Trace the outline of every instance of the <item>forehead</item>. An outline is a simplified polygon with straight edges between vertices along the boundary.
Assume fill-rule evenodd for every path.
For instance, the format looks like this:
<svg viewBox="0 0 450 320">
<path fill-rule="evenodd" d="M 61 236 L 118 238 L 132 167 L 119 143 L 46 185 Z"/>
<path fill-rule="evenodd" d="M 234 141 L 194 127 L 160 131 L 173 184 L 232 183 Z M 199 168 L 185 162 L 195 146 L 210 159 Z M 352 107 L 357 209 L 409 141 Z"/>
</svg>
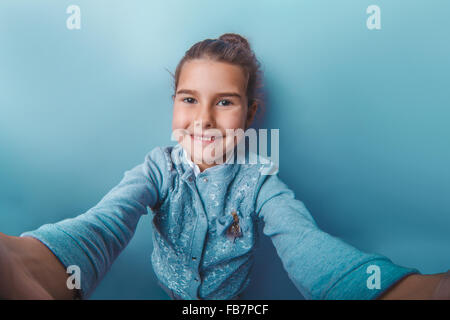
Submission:
<svg viewBox="0 0 450 320">
<path fill-rule="evenodd" d="M 208 59 L 194 59 L 184 63 L 179 77 L 178 86 L 179 89 L 192 89 L 200 91 L 221 91 L 234 90 L 244 93 L 246 89 L 247 80 L 243 70 L 240 66 L 224 62 L 215 61 Z"/>
</svg>

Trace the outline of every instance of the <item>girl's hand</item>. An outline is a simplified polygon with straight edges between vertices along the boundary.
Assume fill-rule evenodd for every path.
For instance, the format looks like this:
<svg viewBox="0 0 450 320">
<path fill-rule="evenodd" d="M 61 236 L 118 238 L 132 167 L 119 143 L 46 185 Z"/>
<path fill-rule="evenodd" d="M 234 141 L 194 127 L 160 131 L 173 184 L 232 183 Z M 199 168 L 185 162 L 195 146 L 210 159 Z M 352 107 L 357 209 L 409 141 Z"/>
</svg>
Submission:
<svg viewBox="0 0 450 320">
<path fill-rule="evenodd" d="M 419 300 L 442 299 L 449 299 L 449 292 L 445 290 L 448 289 L 448 284 L 445 279 L 445 273 L 440 274 L 431 274 L 427 275 L 417 274 L 408 275 L 390 288 L 377 299 L 388 300 Z M 442 287 L 440 290 L 439 288 L 440 283 Z"/>
<path fill-rule="evenodd" d="M 62 298 L 70 298 L 73 293 L 64 288 L 66 273 L 59 261 L 55 264 L 56 257 L 51 258 L 52 253 L 41 243 L 35 239 L 23 237 L 15 237 L 0 233 L 0 299 L 30 299 L 34 300 Z M 54 273 L 49 278 L 49 272 Z"/>
<path fill-rule="evenodd" d="M 444 274 L 443 274 L 441 279 L 436 288 L 432 296 L 432 299 L 437 300 L 450 300 L 450 270 L 449 270 Z"/>
<path fill-rule="evenodd" d="M 16 253 L 11 250 L 11 238 L 3 233 L 0 233 L 0 299 L 46 299 L 51 298 L 49 294 L 33 280 L 21 265 Z"/>
<path fill-rule="evenodd" d="M 11 249 L 13 249 L 14 239 L 0 232 L 0 299 L 52 299 L 49 293 L 33 278 L 22 264 L 19 258 L 21 255 Z"/>
<path fill-rule="evenodd" d="M 11 256 L 8 251 L 5 242 L 6 235 L 0 232 L 0 299 L 8 299 L 11 293 L 13 284 L 11 282 L 12 277 L 13 273 L 13 266 L 12 268 L 13 263 L 11 260 Z"/>
</svg>

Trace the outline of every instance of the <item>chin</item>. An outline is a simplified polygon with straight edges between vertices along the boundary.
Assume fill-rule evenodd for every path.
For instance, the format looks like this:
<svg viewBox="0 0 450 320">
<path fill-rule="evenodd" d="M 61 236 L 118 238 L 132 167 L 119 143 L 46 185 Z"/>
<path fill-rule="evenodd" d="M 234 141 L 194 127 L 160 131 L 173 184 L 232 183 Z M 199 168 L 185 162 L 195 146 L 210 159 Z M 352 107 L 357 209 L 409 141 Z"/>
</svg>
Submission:
<svg viewBox="0 0 450 320">
<path fill-rule="evenodd" d="M 205 157 L 201 158 L 200 154 L 198 157 L 194 157 L 194 163 L 199 164 L 199 163 L 210 166 L 213 165 L 219 164 L 218 162 L 218 158 L 214 157 Z"/>
</svg>

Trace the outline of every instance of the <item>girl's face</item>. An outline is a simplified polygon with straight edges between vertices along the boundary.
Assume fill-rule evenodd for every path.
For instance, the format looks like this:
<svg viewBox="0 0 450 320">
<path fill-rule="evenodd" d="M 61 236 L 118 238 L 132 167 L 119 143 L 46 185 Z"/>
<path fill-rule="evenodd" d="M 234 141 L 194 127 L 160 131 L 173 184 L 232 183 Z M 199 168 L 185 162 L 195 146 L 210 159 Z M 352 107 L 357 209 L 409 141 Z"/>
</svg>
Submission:
<svg viewBox="0 0 450 320">
<path fill-rule="evenodd" d="M 245 131 L 251 123 L 256 111 L 256 104 L 248 108 L 246 94 L 247 78 L 241 67 L 230 63 L 214 61 L 206 58 L 191 60 L 185 62 L 180 73 L 177 89 L 173 99 L 173 114 L 172 129 L 178 141 L 186 151 L 194 163 L 198 164 L 201 171 L 220 163 L 218 159 L 225 162 L 227 153 L 231 151 L 240 139 L 226 131 L 240 129 Z M 195 137 L 200 136 L 213 139 L 203 140 Z"/>
</svg>

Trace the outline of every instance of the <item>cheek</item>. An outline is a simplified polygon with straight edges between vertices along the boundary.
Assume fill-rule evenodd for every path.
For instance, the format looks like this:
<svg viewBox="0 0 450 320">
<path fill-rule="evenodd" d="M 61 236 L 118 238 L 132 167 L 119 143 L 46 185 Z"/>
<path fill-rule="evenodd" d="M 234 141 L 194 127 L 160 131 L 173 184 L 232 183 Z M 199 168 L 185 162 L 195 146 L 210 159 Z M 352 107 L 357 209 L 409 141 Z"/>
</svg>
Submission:
<svg viewBox="0 0 450 320">
<path fill-rule="evenodd" d="M 219 117 L 220 121 L 220 127 L 225 128 L 232 129 L 236 129 L 240 128 L 244 129 L 245 123 L 245 114 L 243 111 L 239 110 L 239 111 L 233 113 L 228 116 Z"/>
<path fill-rule="evenodd" d="M 172 130 L 179 129 L 183 129 L 188 127 L 190 122 L 190 118 L 188 113 L 187 112 L 183 112 L 182 108 L 178 108 L 175 106 L 173 110 L 172 126 Z"/>
</svg>

